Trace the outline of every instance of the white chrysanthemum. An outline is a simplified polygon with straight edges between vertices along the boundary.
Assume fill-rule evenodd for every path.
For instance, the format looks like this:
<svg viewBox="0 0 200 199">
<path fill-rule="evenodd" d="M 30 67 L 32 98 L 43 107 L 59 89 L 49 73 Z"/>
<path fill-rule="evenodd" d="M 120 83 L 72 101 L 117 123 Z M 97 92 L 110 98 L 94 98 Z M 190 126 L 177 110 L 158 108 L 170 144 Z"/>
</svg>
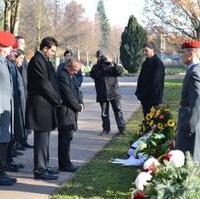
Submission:
<svg viewBox="0 0 200 199">
<path fill-rule="evenodd" d="M 169 157 L 170 155 L 169 159 L 169 163 L 170 162 L 176 167 L 180 167 L 184 165 L 185 161 L 185 156 L 183 152 L 179 150 L 173 150 L 169 152 Z"/>
<path fill-rule="evenodd" d="M 136 188 L 140 190 L 144 190 L 144 186 L 147 185 L 147 181 L 150 181 L 152 177 L 151 174 L 150 174 L 146 172 L 142 172 L 136 177 L 135 182 Z"/>
<path fill-rule="evenodd" d="M 158 160 L 153 157 L 150 158 L 144 162 L 143 169 L 148 170 L 150 171 L 148 172 L 151 172 L 155 170 L 160 164 Z"/>
</svg>

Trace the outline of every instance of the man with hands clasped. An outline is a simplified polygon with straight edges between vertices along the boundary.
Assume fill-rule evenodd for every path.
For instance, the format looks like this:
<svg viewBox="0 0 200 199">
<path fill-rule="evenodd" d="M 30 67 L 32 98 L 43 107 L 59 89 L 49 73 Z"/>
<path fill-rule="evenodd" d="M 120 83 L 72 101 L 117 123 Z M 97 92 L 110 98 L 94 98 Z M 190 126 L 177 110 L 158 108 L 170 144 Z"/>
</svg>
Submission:
<svg viewBox="0 0 200 199">
<path fill-rule="evenodd" d="M 78 83 L 75 76 L 81 68 L 81 62 L 72 58 L 58 74 L 58 76 L 60 92 L 62 100 L 62 105 L 58 110 L 57 114 L 58 122 L 58 129 L 59 133 L 58 138 L 58 158 L 59 170 L 62 171 L 71 172 L 75 172 L 79 167 L 72 164 L 70 157 L 70 147 L 71 141 L 73 138 L 73 132 L 77 130 L 77 122 L 78 112 L 80 112 L 84 109 L 82 97 L 79 90 Z"/>
</svg>

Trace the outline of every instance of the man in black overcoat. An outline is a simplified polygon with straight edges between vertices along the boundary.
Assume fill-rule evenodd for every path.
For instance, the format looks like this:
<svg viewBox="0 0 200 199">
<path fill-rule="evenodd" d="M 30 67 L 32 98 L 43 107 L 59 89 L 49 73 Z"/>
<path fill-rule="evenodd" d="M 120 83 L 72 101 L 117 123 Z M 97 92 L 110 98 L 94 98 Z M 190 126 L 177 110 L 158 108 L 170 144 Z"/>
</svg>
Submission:
<svg viewBox="0 0 200 199">
<path fill-rule="evenodd" d="M 57 177 L 52 170 L 48 170 L 49 154 L 49 137 L 50 131 L 54 130 L 57 126 L 56 113 L 56 108 L 61 105 L 61 98 L 59 94 L 58 85 L 55 70 L 50 60 L 54 56 L 56 52 L 57 46 L 57 41 L 52 37 L 45 37 L 40 44 L 40 48 L 31 59 L 28 66 L 28 78 L 27 90 L 28 94 L 26 110 L 26 128 L 34 130 L 34 177 L 42 179 L 51 180 L 57 179 Z"/>
<path fill-rule="evenodd" d="M 160 103 L 162 103 L 164 84 L 165 68 L 163 63 L 159 57 L 157 55 L 155 51 L 155 44 L 152 42 L 147 42 L 144 46 L 144 54 L 146 57 L 145 61 L 143 62 L 141 70 L 138 78 L 137 87 L 135 94 L 141 103 L 143 110 L 144 117 L 147 113 L 149 113 L 152 106 L 159 106 Z"/>
</svg>

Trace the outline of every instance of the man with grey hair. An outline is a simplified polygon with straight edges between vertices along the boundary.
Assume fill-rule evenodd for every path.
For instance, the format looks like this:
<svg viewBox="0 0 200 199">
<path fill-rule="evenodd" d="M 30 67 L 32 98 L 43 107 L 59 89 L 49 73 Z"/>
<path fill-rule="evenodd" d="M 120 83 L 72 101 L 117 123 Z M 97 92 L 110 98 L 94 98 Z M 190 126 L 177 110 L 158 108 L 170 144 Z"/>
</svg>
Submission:
<svg viewBox="0 0 200 199">
<path fill-rule="evenodd" d="M 181 99 L 179 112 L 178 123 L 178 130 L 177 134 L 175 147 L 180 150 L 184 152 L 189 151 L 192 155 L 195 162 L 200 163 L 200 150 L 199 146 L 200 142 L 200 41 L 190 40 L 183 43 L 181 47 L 182 49 L 182 59 L 183 63 L 187 65 L 187 69 L 183 84 Z"/>
<path fill-rule="evenodd" d="M 61 70 L 58 74 L 59 84 L 60 91 L 62 100 L 62 105 L 58 110 L 58 132 L 59 130 L 58 139 L 58 162 L 60 171 L 71 172 L 75 172 L 79 167 L 74 165 L 71 161 L 70 154 L 70 147 L 71 141 L 73 138 L 73 132 L 77 130 L 78 126 L 77 127 L 78 112 L 79 112 L 83 110 L 83 102 L 81 93 L 80 93 L 77 80 L 75 76 L 81 68 L 81 62 L 72 58 L 67 63 Z"/>
</svg>

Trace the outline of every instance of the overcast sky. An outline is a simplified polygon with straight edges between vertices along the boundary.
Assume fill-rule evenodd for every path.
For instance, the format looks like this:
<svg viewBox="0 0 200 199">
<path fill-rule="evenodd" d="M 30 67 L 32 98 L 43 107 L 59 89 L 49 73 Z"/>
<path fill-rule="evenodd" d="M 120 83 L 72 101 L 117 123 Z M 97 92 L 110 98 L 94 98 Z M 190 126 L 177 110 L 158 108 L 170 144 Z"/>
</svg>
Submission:
<svg viewBox="0 0 200 199">
<path fill-rule="evenodd" d="M 142 20 L 142 17 L 143 13 L 142 13 L 144 5 L 144 0 L 104 0 L 104 4 L 106 12 L 106 14 L 112 26 L 118 25 L 116 26 L 124 27 L 127 25 L 128 21 L 130 15 L 134 15 L 138 20 L 141 24 Z M 98 0 L 76 0 L 76 2 L 81 3 L 85 9 L 86 13 L 86 16 L 91 19 L 94 19 L 94 13 L 95 15 Z M 69 2 L 72 0 L 66 0 L 63 2 Z"/>
</svg>

